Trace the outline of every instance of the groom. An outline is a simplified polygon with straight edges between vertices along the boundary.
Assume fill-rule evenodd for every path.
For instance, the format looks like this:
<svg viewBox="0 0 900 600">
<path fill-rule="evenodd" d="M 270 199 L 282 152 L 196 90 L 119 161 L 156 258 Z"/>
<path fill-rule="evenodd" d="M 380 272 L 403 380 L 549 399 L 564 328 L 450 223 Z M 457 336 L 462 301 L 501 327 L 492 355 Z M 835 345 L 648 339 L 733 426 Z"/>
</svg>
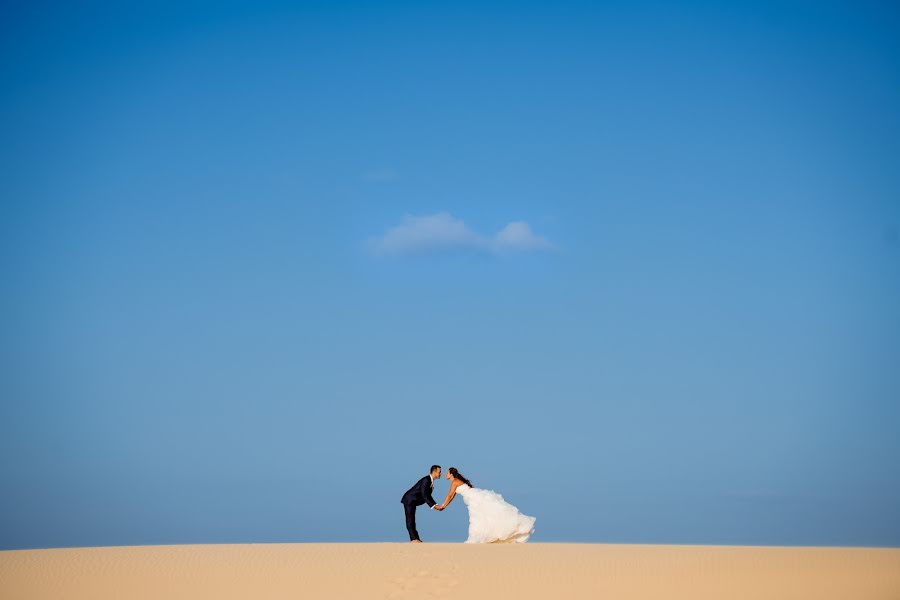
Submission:
<svg viewBox="0 0 900 600">
<path fill-rule="evenodd" d="M 441 465 L 433 465 L 430 470 L 429 474 L 421 479 L 408 490 L 403 496 L 401 500 L 404 506 L 406 521 L 406 525 L 412 543 L 421 543 L 416 527 L 415 516 L 417 506 L 427 503 L 430 508 L 440 511 L 432 497 L 432 492 L 435 479 L 439 479 L 441 474 Z"/>
</svg>

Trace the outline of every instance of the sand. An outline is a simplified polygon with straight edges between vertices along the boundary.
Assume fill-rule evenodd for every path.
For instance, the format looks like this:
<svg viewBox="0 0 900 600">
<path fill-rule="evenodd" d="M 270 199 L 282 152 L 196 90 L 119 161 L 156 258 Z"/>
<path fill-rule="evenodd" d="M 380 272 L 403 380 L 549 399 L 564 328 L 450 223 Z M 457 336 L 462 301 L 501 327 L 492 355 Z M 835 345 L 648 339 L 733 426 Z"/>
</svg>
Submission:
<svg viewBox="0 0 900 600">
<path fill-rule="evenodd" d="M 371 598 L 560 599 L 785 599 L 900 600 L 900 549 L 857 548 L 562 544 L 489 545 L 384 543 L 380 544 L 257 544 L 110 547 L 0 551 L 0 597 L 5 600 L 78 599 L 289 599 L 318 598 L 361 599 Z"/>
</svg>

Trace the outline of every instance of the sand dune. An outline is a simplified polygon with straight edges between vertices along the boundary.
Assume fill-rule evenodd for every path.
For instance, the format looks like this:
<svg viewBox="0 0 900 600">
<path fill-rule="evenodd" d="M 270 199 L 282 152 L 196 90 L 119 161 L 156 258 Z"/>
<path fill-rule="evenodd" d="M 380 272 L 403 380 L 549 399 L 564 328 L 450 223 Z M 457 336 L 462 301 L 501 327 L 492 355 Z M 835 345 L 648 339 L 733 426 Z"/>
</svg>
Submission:
<svg viewBox="0 0 900 600">
<path fill-rule="evenodd" d="M 0 552 L 0 597 L 5 600 L 78 599 L 223 599 L 382 598 L 551 599 L 605 598 L 626 599 L 845 599 L 900 600 L 900 549 L 783 547 L 539 544 L 506 546 L 450 544 L 383 544 L 257 544 L 112 547 L 10 551 Z"/>
</svg>

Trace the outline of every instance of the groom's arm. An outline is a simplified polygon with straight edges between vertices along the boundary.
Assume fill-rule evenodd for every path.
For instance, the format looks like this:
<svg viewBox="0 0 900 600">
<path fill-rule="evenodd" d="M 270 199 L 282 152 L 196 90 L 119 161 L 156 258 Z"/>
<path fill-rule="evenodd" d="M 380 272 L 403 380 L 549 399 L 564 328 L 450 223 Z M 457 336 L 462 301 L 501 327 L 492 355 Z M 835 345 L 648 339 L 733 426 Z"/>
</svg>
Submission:
<svg viewBox="0 0 900 600">
<path fill-rule="evenodd" d="M 431 482 L 430 477 L 423 478 L 423 494 L 430 508 L 435 508 L 436 503 L 432 496 L 431 491 Z"/>
</svg>

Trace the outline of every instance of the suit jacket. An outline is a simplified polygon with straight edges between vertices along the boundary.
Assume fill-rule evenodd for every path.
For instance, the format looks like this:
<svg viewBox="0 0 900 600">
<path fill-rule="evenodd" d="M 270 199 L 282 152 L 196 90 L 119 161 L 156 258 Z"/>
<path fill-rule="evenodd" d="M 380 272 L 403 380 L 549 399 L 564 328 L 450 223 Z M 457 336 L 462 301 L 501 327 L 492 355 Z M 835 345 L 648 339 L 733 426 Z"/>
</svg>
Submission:
<svg viewBox="0 0 900 600">
<path fill-rule="evenodd" d="M 432 497 L 432 481 L 430 476 L 425 476 L 410 488 L 402 497 L 401 502 L 408 505 L 418 506 L 426 503 L 431 507 L 437 504 Z"/>
</svg>

